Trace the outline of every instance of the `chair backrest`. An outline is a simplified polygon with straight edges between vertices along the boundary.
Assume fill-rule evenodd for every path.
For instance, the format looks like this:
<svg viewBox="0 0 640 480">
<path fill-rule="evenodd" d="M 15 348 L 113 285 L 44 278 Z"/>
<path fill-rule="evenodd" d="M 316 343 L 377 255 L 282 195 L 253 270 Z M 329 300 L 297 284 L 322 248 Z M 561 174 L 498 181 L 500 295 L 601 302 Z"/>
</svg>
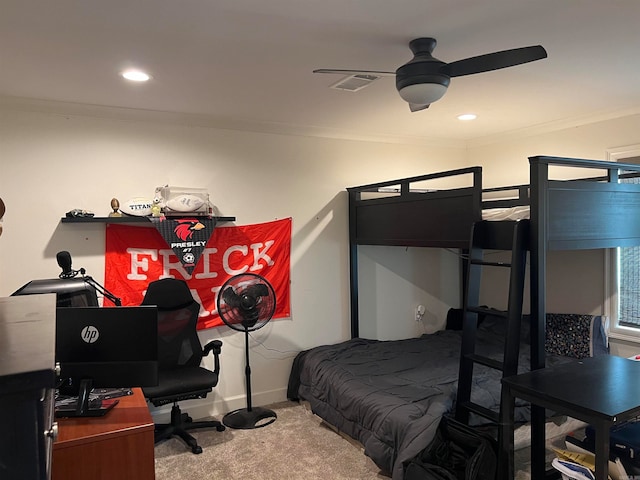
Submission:
<svg viewBox="0 0 640 480">
<path fill-rule="evenodd" d="M 160 370 L 174 368 L 182 366 L 199 366 L 202 358 L 202 346 L 198 337 L 196 327 L 200 306 L 194 299 L 185 281 L 172 278 L 164 278 L 150 283 L 141 305 L 156 305 L 158 309 L 158 361 Z"/>
</svg>

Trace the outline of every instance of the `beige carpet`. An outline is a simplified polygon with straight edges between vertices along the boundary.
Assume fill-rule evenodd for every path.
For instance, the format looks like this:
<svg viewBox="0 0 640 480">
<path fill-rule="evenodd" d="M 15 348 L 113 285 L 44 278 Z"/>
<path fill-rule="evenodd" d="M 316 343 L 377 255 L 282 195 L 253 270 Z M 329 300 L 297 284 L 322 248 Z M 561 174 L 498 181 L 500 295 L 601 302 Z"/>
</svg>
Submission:
<svg viewBox="0 0 640 480">
<path fill-rule="evenodd" d="M 364 453 L 360 447 L 344 438 L 325 425 L 303 405 L 293 402 L 283 402 L 268 407 L 277 412 L 278 420 L 267 426 L 252 430 L 236 430 L 227 428 L 223 433 L 212 430 L 195 430 L 193 434 L 203 449 L 203 453 L 196 455 L 180 440 L 173 438 L 160 443 L 155 447 L 156 480 L 192 480 L 196 479 L 245 480 L 299 480 L 328 479 L 340 480 L 359 479 L 388 479 Z"/>
<path fill-rule="evenodd" d="M 362 448 L 357 442 L 347 439 L 325 424 L 304 405 L 293 402 L 283 402 L 270 406 L 277 414 L 278 418 L 274 423 L 254 430 L 236 430 L 228 428 L 223 432 L 207 429 L 193 432 L 203 450 L 202 454 L 195 455 L 181 440 L 173 438 L 160 443 L 155 447 L 156 480 L 194 480 L 198 479 L 217 480 L 313 480 L 320 479 L 343 480 L 390 480 L 364 453 Z M 514 480 L 528 480 L 530 476 L 529 448 L 521 448 L 515 455 L 516 472 Z M 550 451 L 549 464 L 553 457 Z"/>
</svg>

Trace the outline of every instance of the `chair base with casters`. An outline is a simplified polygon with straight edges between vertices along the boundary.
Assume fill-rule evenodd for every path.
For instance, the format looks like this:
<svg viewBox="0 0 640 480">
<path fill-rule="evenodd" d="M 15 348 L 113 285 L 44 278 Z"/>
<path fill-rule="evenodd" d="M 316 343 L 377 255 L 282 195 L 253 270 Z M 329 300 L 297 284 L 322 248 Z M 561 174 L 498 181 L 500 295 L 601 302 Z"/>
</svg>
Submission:
<svg viewBox="0 0 640 480">
<path fill-rule="evenodd" d="M 204 428 L 214 428 L 220 432 L 225 430 L 225 426 L 221 422 L 214 420 L 193 422 L 193 420 L 187 413 L 183 413 L 177 403 L 174 403 L 171 412 L 171 423 L 165 424 L 156 424 L 155 427 L 154 439 L 156 444 L 173 436 L 178 436 L 189 446 L 194 454 L 200 454 L 203 450 L 197 443 L 196 439 L 188 433 L 188 430 Z"/>
<path fill-rule="evenodd" d="M 154 406 L 161 406 L 173 403 L 170 423 L 160 424 L 155 425 L 154 439 L 156 444 L 171 437 L 176 436 L 183 439 L 190 448 L 194 454 L 202 453 L 202 449 L 197 443 L 196 439 L 187 432 L 190 430 L 208 428 L 214 428 L 220 432 L 225 430 L 225 426 L 220 421 L 214 420 L 194 421 L 188 414 L 181 411 L 178 402 L 191 399 L 204 398 L 213 389 L 207 386 L 211 384 L 213 374 L 217 376 L 214 372 L 202 367 L 179 368 L 159 371 L 159 385 L 152 387 L 143 387 L 144 394 Z M 216 345 L 208 346 L 217 356 L 222 342 L 214 341 Z"/>
</svg>

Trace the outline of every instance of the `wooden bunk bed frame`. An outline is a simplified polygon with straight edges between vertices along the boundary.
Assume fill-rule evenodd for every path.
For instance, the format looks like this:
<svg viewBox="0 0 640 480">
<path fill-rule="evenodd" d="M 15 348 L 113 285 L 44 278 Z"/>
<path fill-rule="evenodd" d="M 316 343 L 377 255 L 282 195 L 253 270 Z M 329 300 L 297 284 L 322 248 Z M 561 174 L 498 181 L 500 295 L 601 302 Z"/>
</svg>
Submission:
<svg viewBox="0 0 640 480">
<path fill-rule="evenodd" d="M 547 253 L 552 250 L 599 249 L 640 245 L 640 184 L 620 183 L 621 178 L 640 176 L 640 165 L 604 161 L 546 156 L 530 156 L 530 184 L 482 190 L 482 167 L 472 167 L 348 188 L 349 202 L 350 283 L 351 303 L 351 334 L 354 339 L 359 336 L 358 283 L 358 245 L 437 247 L 468 249 L 472 225 L 482 220 L 483 209 L 529 205 L 530 230 L 531 370 L 545 368 L 546 271 Z M 532 406 L 532 442 L 534 459 L 544 457 L 545 413 L 543 408 Z M 411 184 L 470 174 L 471 186 L 430 191 L 412 191 Z M 549 166 L 581 169 L 585 177 L 571 180 L 554 180 L 549 177 Z M 483 192 L 518 191 L 516 199 L 483 201 Z M 584 173 L 590 170 L 607 171 L 604 176 L 589 177 Z"/>
<path fill-rule="evenodd" d="M 543 156 L 529 157 L 531 184 L 486 189 L 482 189 L 482 168 L 478 166 L 348 188 L 349 200 L 349 226 L 351 306 L 351 333 L 354 338 L 359 336 L 357 253 L 358 245 L 437 247 L 468 249 L 472 224 L 482 220 L 482 209 L 530 205 L 531 239 L 531 313 L 534 318 L 544 318 L 546 300 L 545 285 L 547 252 L 553 250 L 596 249 L 640 245 L 640 184 L 618 183 L 619 178 L 640 175 L 640 165 L 584 159 Z M 473 180 L 469 187 L 423 192 L 411 191 L 410 185 L 422 181 L 457 176 L 471 173 Z M 571 180 L 553 180 L 549 178 L 549 169 L 551 165 L 574 168 L 606 170 L 608 175 Z M 506 200 L 483 200 L 483 193 L 518 190 L 517 198 Z M 538 341 L 538 354 L 533 368 L 543 366 L 544 341 Z M 400 187 L 388 196 L 366 199 L 363 195 Z M 543 340 L 544 330 L 536 331 L 535 340 Z M 621 171 L 632 172 L 626 176 Z"/>
</svg>

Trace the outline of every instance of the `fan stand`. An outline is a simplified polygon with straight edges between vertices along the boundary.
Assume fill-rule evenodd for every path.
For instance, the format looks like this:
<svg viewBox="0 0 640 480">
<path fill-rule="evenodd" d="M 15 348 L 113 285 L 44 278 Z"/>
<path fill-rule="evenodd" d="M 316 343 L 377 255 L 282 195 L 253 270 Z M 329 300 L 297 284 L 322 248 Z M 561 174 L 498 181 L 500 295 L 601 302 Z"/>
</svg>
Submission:
<svg viewBox="0 0 640 480">
<path fill-rule="evenodd" d="M 228 413 L 223 418 L 223 424 L 229 428 L 238 429 L 252 429 L 264 427 L 272 423 L 276 420 L 277 416 L 274 411 L 261 407 L 252 407 L 251 398 L 251 370 L 249 360 L 249 330 L 245 327 L 245 357 L 246 365 L 245 370 L 246 384 L 247 408 L 238 409 Z"/>
</svg>

